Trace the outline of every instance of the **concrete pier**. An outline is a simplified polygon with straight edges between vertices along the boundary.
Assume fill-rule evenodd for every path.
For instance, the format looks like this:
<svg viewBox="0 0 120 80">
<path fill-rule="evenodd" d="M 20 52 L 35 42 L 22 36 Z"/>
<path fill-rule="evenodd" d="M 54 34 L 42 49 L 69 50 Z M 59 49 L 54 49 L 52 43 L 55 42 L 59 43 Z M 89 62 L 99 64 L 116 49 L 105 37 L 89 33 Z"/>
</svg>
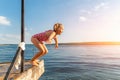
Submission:
<svg viewBox="0 0 120 80">
<path fill-rule="evenodd" d="M 22 73 L 20 73 L 20 70 L 13 69 L 9 77 L 9 80 L 12 80 L 10 79 L 15 80 L 38 80 L 44 72 L 45 71 L 44 64 L 44 60 L 40 60 L 39 62 L 39 66 L 33 66 L 28 62 L 30 61 L 25 62 L 25 71 Z M 0 80 L 3 80 L 6 72 L 10 64 L 11 63 L 3 63 L 5 64 L 0 64 Z"/>
</svg>

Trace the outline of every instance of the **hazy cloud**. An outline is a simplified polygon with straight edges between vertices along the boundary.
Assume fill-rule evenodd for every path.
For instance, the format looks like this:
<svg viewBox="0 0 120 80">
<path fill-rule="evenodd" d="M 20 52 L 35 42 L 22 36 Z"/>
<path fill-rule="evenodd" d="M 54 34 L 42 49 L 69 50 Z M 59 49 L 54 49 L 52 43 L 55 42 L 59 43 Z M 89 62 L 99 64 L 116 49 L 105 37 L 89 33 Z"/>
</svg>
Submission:
<svg viewBox="0 0 120 80">
<path fill-rule="evenodd" d="M 89 10 L 85 9 L 80 10 L 81 14 L 81 16 L 79 18 L 80 21 L 85 21 L 95 16 L 96 14 L 97 16 L 96 12 L 102 9 L 106 9 L 109 8 L 108 3 L 102 2 L 100 3 L 99 4 L 95 6 L 95 5 L 90 9 Z"/>
<path fill-rule="evenodd" d="M 7 26 L 11 24 L 11 23 L 6 17 L 2 16 L 0 16 L 0 24 L 3 25 L 7 25 Z"/>
<path fill-rule="evenodd" d="M 85 10 L 81 10 L 80 12 L 88 14 L 91 14 L 91 11 Z"/>
<path fill-rule="evenodd" d="M 20 35 L 14 34 L 0 34 L 0 41 L 2 42 L 15 44 L 14 43 L 20 42 Z"/>
<path fill-rule="evenodd" d="M 25 31 L 32 31 L 34 29 L 26 27 L 25 26 Z"/>
<path fill-rule="evenodd" d="M 82 16 L 80 16 L 80 21 L 86 21 L 88 19 L 86 17 Z"/>
<path fill-rule="evenodd" d="M 99 4 L 94 7 L 95 12 L 96 11 L 100 9 L 102 9 L 109 8 L 108 4 L 103 2 Z"/>
</svg>

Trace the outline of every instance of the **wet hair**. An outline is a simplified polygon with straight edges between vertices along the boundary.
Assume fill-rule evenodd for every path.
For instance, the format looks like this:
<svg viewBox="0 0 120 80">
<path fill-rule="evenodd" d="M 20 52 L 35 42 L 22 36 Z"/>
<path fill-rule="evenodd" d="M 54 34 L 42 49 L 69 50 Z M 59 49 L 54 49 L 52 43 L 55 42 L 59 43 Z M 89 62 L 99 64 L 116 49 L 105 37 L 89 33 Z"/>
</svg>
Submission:
<svg viewBox="0 0 120 80">
<path fill-rule="evenodd" d="M 60 23 L 56 23 L 55 25 L 54 23 L 53 29 L 56 33 L 57 29 L 61 27 L 62 29 L 63 27 L 64 26 Z"/>
</svg>

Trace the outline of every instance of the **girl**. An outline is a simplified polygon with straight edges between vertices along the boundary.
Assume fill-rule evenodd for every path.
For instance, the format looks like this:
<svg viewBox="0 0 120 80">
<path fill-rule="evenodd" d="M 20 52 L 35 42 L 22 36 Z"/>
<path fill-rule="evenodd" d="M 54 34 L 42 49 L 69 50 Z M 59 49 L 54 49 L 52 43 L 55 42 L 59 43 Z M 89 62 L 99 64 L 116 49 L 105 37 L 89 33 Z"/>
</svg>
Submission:
<svg viewBox="0 0 120 80">
<path fill-rule="evenodd" d="M 52 39 L 54 39 L 55 43 L 55 48 L 58 48 L 58 40 L 57 35 L 60 35 L 62 33 L 64 28 L 62 24 L 58 23 L 56 23 L 55 25 L 54 23 L 53 30 L 48 30 L 44 32 L 36 34 L 32 36 L 31 41 L 32 42 L 34 46 L 38 48 L 39 52 L 37 52 L 33 58 L 31 60 L 32 65 L 38 66 L 38 60 L 36 60 L 40 57 L 41 57 L 47 53 L 48 53 L 48 50 L 43 42 L 43 41 L 47 43 L 51 43 Z"/>
</svg>

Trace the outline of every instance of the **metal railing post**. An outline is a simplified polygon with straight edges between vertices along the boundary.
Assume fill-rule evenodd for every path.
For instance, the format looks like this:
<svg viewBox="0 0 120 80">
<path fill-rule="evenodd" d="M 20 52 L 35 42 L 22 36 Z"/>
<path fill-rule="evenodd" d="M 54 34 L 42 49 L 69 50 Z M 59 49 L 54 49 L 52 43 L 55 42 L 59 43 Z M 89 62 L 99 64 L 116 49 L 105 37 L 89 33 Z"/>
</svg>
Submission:
<svg viewBox="0 0 120 80">
<path fill-rule="evenodd" d="M 24 42 L 24 0 L 21 0 L 21 42 Z M 22 50 L 21 55 L 21 74 L 24 70 L 24 50 Z"/>
<path fill-rule="evenodd" d="M 8 80 L 8 78 L 13 67 L 17 58 L 18 54 L 21 54 L 21 72 L 25 71 L 24 70 L 24 50 L 22 50 L 19 46 L 14 57 L 10 65 L 10 68 L 9 66 L 7 73 L 6 71 L 6 76 L 5 74 L 4 80 Z M 21 0 L 21 42 L 24 42 L 24 0 Z"/>
</svg>

